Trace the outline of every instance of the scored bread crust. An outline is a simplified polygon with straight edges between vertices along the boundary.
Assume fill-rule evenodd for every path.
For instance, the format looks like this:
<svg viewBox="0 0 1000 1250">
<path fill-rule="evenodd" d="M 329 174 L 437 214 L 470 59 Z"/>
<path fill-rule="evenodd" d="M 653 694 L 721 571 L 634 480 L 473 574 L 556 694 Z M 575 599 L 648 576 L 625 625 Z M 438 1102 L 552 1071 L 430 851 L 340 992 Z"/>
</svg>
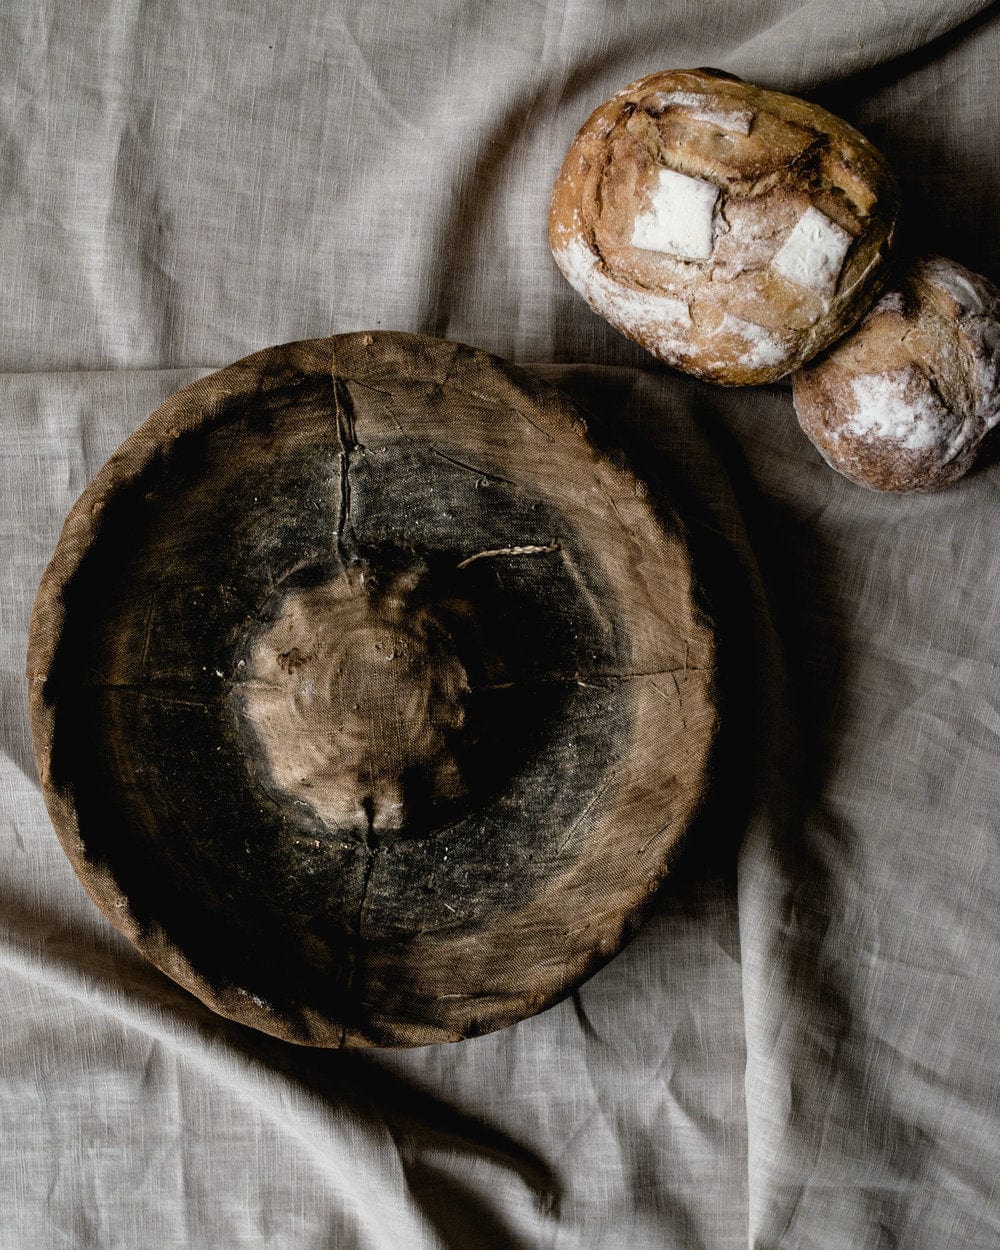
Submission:
<svg viewBox="0 0 1000 1250">
<path fill-rule="evenodd" d="M 729 385 L 762 384 L 788 374 L 849 330 L 876 299 L 898 211 L 899 187 L 883 156 L 857 130 L 821 107 L 785 94 L 763 90 L 714 69 L 658 72 L 636 81 L 596 109 L 574 139 L 553 189 L 548 228 L 553 254 L 565 277 L 599 314 L 666 364 L 701 378 Z M 657 198 L 664 179 L 674 179 L 688 199 L 675 210 L 681 245 L 649 246 L 664 224 Z M 788 238 L 808 211 L 813 211 L 799 229 L 819 225 L 822 247 L 838 254 L 816 264 Z"/>
<path fill-rule="evenodd" d="M 899 266 L 883 295 L 858 329 L 793 378 L 793 399 L 800 425 L 829 465 L 862 486 L 888 491 L 931 491 L 947 486 L 970 469 L 983 438 L 1000 420 L 1000 288 L 947 257 L 927 256 Z"/>
</svg>

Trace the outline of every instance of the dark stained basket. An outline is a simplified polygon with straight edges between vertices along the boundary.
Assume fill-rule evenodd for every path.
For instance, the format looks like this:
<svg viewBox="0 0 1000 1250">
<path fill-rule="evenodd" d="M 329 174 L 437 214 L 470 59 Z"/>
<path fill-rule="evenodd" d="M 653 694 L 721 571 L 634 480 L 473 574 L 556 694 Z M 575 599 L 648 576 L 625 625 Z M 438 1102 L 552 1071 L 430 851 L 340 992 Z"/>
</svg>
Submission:
<svg viewBox="0 0 1000 1250">
<path fill-rule="evenodd" d="M 37 761 L 53 823 L 75 869 L 101 911 L 156 965 L 220 1014 L 288 1040 L 320 1046 L 415 1045 L 466 1037 L 502 1027 L 552 1004 L 605 962 L 637 926 L 701 797 L 715 728 L 713 631 L 699 606 L 683 530 L 631 474 L 596 451 L 576 410 L 555 390 L 498 359 L 454 343 L 395 333 L 362 333 L 262 350 L 176 394 L 121 446 L 71 511 L 35 603 L 27 665 Z"/>
</svg>

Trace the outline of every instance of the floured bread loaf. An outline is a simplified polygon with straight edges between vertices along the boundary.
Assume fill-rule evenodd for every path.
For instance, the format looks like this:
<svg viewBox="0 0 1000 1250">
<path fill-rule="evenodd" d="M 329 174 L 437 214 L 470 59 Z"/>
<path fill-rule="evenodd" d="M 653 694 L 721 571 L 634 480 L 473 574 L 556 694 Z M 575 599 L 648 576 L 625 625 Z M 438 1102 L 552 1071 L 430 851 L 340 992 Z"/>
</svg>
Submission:
<svg viewBox="0 0 1000 1250">
<path fill-rule="evenodd" d="M 969 470 L 983 436 L 1000 420 L 1000 288 L 948 258 L 929 257 L 907 264 L 861 325 L 818 362 L 794 375 L 793 398 L 801 426 L 829 464 L 854 482 L 876 489 L 897 491 L 932 490 L 948 485 Z"/>
<path fill-rule="evenodd" d="M 659 72 L 633 83 L 597 109 L 577 134 L 554 186 L 549 221 L 550 244 L 561 272 L 598 313 L 665 363 L 705 379 L 731 385 L 768 383 L 795 369 L 853 326 L 875 299 L 897 212 L 898 189 L 884 158 L 859 132 L 822 108 L 787 95 L 761 90 L 717 70 Z"/>
</svg>

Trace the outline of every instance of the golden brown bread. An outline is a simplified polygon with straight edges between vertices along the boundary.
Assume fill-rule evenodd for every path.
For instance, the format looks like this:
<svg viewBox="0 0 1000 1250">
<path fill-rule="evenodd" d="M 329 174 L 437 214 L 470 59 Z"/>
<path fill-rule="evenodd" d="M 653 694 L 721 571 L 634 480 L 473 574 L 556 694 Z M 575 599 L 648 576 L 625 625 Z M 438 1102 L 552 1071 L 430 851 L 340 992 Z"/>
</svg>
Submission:
<svg viewBox="0 0 1000 1250">
<path fill-rule="evenodd" d="M 935 490 L 952 483 L 971 467 L 980 442 L 1000 417 L 1000 289 L 953 260 L 927 256 L 900 268 L 891 286 L 859 328 L 813 365 L 793 378 L 794 403 L 802 428 L 831 466 L 855 482 L 875 489 L 895 491 Z"/>
<path fill-rule="evenodd" d="M 790 372 L 849 330 L 874 301 L 897 214 L 899 189 L 883 157 L 857 130 L 820 107 L 788 95 L 760 89 L 716 70 L 657 72 L 630 85 L 594 111 L 573 142 L 554 187 L 549 220 L 550 243 L 561 272 L 598 313 L 665 363 L 704 379 L 732 385 L 768 383 Z"/>
</svg>

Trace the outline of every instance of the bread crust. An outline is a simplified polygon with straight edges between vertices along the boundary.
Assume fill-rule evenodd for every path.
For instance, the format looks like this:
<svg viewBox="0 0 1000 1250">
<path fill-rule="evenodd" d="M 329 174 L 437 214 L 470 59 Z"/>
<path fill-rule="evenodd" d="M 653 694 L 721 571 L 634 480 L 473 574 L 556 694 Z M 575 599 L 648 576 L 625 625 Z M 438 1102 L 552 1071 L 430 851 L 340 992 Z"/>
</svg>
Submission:
<svg viewBox="0 0 1000 1250">
<path fill-rule="evenodd" d="M 899 266 L 887 290 L 860 326 L 817 362 L 794 375 L 793 398 L 800 425 L 831 467 L 858 484 L 879 490 L 903 492 L 936 490 L 951 484 L 971 468 L 982 439 L 1000 418 L 1000 290 L 987 279 L 946 258 L 931 255 Z"/>
<path fill-rule="evenodd" d="M 658 72 L 634 82 L 596 109 L 574 139 L 554 186 L 549 217 L 550 245 L 562 273 L 598 314 L 669 366 L 726 385 L 762 384 L 788 374 L 849 330 L 876 299 L 898 211 L 898 185 L 884 158 L 857 130 L 817 105 L 778 92 L 766 91 L 713 69 Z"/>
</svg>

